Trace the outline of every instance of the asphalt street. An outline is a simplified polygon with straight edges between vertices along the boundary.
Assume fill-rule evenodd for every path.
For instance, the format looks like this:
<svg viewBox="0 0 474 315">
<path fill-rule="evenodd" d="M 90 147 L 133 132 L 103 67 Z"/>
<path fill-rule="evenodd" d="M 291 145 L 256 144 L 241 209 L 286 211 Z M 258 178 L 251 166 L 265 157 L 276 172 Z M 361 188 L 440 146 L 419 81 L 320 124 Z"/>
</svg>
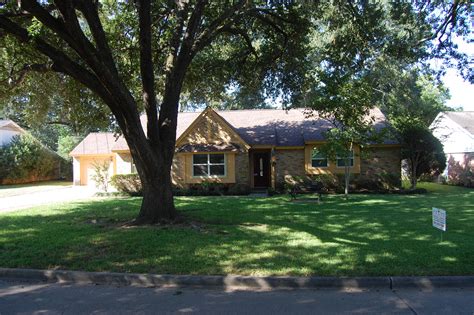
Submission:
<svg viewBox="0 0 474 315">
<path fill-rule="evenodd" d="M 350 291 L 326 290 L 301 290 L 246 291 L 175 288 L 152 288 L 118 287 L 99 285 L 77 285 L 50 283 L 38 283 L 12 282 L 0 280 L 0 314 L 151 314 L 184 313 L 209 314 L 474 314 L 474 289 L 438 289 L 427 291 L 411 289 L 393 291 L 388 289 L 378 290 L 354 290 Z"/>
</svg>

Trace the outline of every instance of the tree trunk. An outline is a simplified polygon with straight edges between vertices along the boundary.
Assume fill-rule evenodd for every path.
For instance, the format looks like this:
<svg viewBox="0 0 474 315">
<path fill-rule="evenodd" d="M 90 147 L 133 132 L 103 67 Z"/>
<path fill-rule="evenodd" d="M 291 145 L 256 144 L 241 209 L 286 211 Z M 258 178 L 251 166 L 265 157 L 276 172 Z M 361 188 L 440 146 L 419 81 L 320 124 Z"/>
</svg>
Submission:
<svg viewBox="0 0 474 315">
<path fill-rule="evenodd" d="M 135 222 L 138 224 L 146 223 L 151 224 L 162 222 L 172 221 L 177 217 L 177 213 L 174 204 L 171 179 L 170 170 L 165 168 L 160 168 L 157 173 L 157 177 L 153 176 L 146 178 L 147 184 L 143 185 L 143 199 L 139 214 Z"/>
<path fill-rule="evenodd" d="M 417 175 L 416 177 L 417 171 L 417 164 L 414 160 L 412 163 L 411 172 L 410 180 L 411 184 L 410 190 L 411 189 L 415 189 L 417 184 Z"/>
<path fill-rule="evenodd" d="M 346 159 L 345 164 L 345 193 L 346 199 L 349 193 L 349 183 L 350 175 L 349 166 L 350 160 L 348 159 Z"/>
</svg>

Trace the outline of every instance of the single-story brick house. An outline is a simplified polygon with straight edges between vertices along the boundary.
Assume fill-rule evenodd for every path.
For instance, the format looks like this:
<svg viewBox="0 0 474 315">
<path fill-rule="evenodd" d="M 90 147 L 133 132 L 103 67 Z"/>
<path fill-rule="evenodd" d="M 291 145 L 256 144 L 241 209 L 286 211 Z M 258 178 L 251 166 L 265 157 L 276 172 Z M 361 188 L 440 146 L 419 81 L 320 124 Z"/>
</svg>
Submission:
<svg viewBox="0 0 474 315">
<path fill-rule="evenodd" d="M 193 112 L 179 113 L 178 120 L 176 150 L 172 171 L 173 182 L 178 188 L 209 181 L 213 181 L 230 185 L 235 184 L 247 185 L 251 188 L 274 187 L 289 177 L 302 177 L 323 174 L 344 174 L 343 160 L 331 161 L 316 151 L 325 141 L 324 132 L 332 127 L 326 120 L 307 118 L 303 110 L 293 109 L 287 111 L 274 109 L 217 111 L 209 108 L 201 112 Z M 129 149 L 123 137 L 115 138 L 112 133 L 91 133 L 69 154 L 73 157 L 74 179 L 75 185 L 90 185 L 94 161 L 110 161 L 110 174 L 127 174 L 135 171 Z M 382 174 L 389 174 L 393 177 L 400 179 L 400 144 L 388 139 L 381 144 L 375 144 L 364 148 L 367 154 L 360 154 L 360 147 L 355 147 L 352 162 L 351 172 L 358 177 L 370 179 Z M 373 109 L 371 113 L 377 130 L 387 126 L 386 118 L 379 109 Z M 142 125 L 147 117 L 142 116 Z"/>
</svg>

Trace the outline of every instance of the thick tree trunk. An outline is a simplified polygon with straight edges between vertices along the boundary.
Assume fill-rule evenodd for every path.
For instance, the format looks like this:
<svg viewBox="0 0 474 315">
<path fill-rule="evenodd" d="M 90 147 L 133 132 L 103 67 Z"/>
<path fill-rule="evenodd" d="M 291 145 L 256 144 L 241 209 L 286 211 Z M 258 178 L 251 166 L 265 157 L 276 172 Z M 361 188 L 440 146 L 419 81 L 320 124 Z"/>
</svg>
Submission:
<svg viewBox="0 0 474 315">
<path fill-rule="evenodd" d="M 349 189 L 350 175 L 349 166 L 350 160 L 346 159 L 345 166 L 345 193 L 346 199 L 349 193 Z"/>
<path fill-rule="evenodd" d="M 147 223 L 152 224 L 162 222 L 168 222 L 173 220 L 177 217 L 177 213 L 174 204 L 170 171 L 162 168 L 158 172 L 156 178 L 155 176 L 146 179 L 148 183 L 143 186 L 143 199 L 140 211 L 136 221 L 137 224 Z"/>
<path fill-rule="evenodd" d="M 416 162 L 412 162 L 411 173 L 410 179 L 411 185 L 410 189 L 415 189 L 417 184 L 417 175 L 416 177 L 417 171 L 417 167 Z"/>
</svg>

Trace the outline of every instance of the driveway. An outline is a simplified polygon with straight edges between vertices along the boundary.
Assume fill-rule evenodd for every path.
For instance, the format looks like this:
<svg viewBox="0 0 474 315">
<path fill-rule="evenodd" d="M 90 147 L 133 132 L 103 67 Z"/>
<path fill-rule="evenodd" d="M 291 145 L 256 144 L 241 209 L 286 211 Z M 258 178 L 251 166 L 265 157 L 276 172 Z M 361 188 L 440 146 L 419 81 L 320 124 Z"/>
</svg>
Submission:
<svg viewBox="0 0 474 315">
<path fill-rule="evenodd" d="M 4 193 L 0 195 L 0 213 L 12 212 L 21 209 L 48 204 L 62 202 L 81 200 L 90 198 L 95 194 L 95 190 L 88 187 L 80 186 L 74 186 L 71 185 L 67 186 L 44 186 L 40 189 L 25 189 L 24 187 L 15 189 L 8 189 L 11 194 Z"/>
</svg>

